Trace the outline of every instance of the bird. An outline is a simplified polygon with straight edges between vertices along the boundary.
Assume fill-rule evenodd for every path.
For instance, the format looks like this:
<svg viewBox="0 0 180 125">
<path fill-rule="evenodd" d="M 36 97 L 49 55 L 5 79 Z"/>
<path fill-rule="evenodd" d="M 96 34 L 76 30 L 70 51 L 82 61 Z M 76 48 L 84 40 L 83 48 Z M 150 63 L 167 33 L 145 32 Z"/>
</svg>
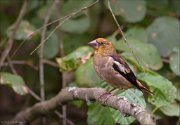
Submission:
<svg viewBox="0 0 180 125">
<path fill-rule="evenodd" d="M 141 91 L 143 92 L 144 91 L 152 95 L 152 92 L 139 81 L 133 72 L 125 61 L 117 52 L 112 42 L 111 42 L 104 38 L 98 38 L 88 43 L 88 45 L 95 49 L 94 55 L 93 58 L 93 63 L 95 70 L 100 78 L 108 83 L 115 88 L 122 89 L 134 88 L 135 87 Z"/>
</svg>

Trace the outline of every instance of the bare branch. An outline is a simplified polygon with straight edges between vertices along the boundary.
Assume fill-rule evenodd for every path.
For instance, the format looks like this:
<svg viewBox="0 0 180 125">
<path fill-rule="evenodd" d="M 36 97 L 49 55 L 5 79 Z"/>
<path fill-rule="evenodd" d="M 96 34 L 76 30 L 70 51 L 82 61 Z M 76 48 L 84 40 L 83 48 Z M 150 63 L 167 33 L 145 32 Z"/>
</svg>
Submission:
<svg viewBox="0 0 180 125">
<path fill-rule="evenodd" d="M 7 56 L 7 60 L 10 68 L 13 73 L 13 74 L 17 75 L 17 73 L 13 65 L 9 56 Z"/>
<path fill-rule="evenodd" d="M 131 52 L 135 58 L 138 64 L 140 65 L 140 64 L 137 57 L 136 56 L 133 51 L 131 47 L 127 41 L 127 40 L 121 28 L 121 27 L 118 22 L 112 10 L 110 3 L 110 1 L 108 0 L 108 7 L 115 22 L 118 28 L 118 29 L 120 32 L 124 40 L 124 41 L 130 49 Z M 142 63 L 142 60 L 141 61 Z M 143 68 L 143 70 L 144 70 L 144 69 Z"/>
<path fill-rule="evenodd" d="M 114 95 L 110 93 L 107 93 L 104 89 L 100 88 L 84 88 L 68 87 L 70 88 L 65 88 L 56 96 L 49 100 L 43 102 L 37 103 L 33 106 L 26 109 L 20 112 L 15 116 L 14 120 L 23 121 L 31 121 L 41 114 L 45 114 L 50 111 L 58 107 L 59 105 L 69 101 L 77 99 L 86 100 L 94 100 L 102 104 L 113 108 L 118 110 L 123 114 L 127 114 L 132 116 L 136 118 L 142 125 L 146 125 L 148 124 L 152 125 L 156 125 L 154 117 L 142 107 L 139 106 L 131 103 L 124 97 L 119 97 Z"/>
<path fill-rule="evenodd" d="M 63 57 L 64 55 L 64 45 L 63 34 L 61 30 L 60 31 L 60 27 L 57 31 L 59 35 L 60 43 L 60 48 L 59 46 L 60 50 L 60 56 Z M 56 13 L 58 18 L 62 18 L 61 17 L 60 9 L 62 5 L 62 1 L 58 0 L 56 0 Z M 67 118 L 67 106 L 65 105 L 63 106 L 62 107 L 62 114 L 64 118 L 62 121 L 62 125 L 67 125 L 67 123 L 65 119 Z M 61 80 L 62 88 L 65 88 L 66 86 L 67 81 L 66 81 L 65 77 L 65 73 L 63 72 L 61 72 Z M 60 23 L 59 21 L 58 23 Z"/>
<path fill-rule="evenodd" d="M 46 35 L 47 27 L 45 27 L 48 23 L 50 19 L 50 17 L 54 9 L 55 9 L 56 1 L 54 1 L 51 6 L 46 15 L 44 21 L 44 28 L 42 29 L 41 38 L 41 43 L 40 41 L 41 46 L 39 52 L 39 75 L 40 85 L 40 89 L 41 101 L 44 101 L 45 99 L 45 88 L 44 73 L 44 66 L 43 62 L 44 48 L 44 44 L 43 42 L 46 37 Z M 43 125 L 45 125 L 46 121 L 46 119 L 44 116 L 43 118 Z"/>
<path fill-rule="evenodd" d="M 38 48 L 39 50 L 40 46 L 47 41 L 58 28 L 68 20 L 74 16 L 89 8 L 90 8 L 95 5 L 100 1 L 98 0 L 88 6 L 82 8 L 74 12 L 73 12 L 67 16 L 66 17 L 62 17 L 64 20 L 58 24 L 46 38 L 43 42 L 43 43 L 41 43 L 31 52 L 31 56 Z"/>
<path fill-rule="evenodd" d="M 16 31 L 17 31 L 20 24 L 27 10 L 28 6 L 29 0 L 24 0 L 24 2 L 21 9 L 17 19 L 15 23 L 12 25 L 10 35 L 6 46 L 0 58 L 0 70 L 1 68 L 3 64 L 3 63 L 8 55 L 12 47 L 15 35 L 16 35 Z"/>
</svg>

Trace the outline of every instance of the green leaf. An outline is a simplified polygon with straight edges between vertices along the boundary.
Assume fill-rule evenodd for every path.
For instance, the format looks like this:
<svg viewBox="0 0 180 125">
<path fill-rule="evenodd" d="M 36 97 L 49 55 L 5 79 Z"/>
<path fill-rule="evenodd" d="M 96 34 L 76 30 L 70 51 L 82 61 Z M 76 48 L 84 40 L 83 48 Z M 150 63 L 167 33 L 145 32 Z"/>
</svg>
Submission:
<svg viewBox="0 0 180 125">
<path fill-rule="evenodd" d="M 116 124 L 117 123 L 118 123 L 122 125 L 129 125 L 135 121 L 135 118 L 131 116 L 127 117 L 125 117 L 120 113 L 121 112 L 112 108 L 110 108 L 110 109 L 112 113 L 112 117 L 114 118 Z"/>
<path fill-rule="evenodd" d="M 77 19 L 70 19 L 64 23 L 61 27 L 61 31 L 62 30 L 69 33 L 82 34 L 83 33 L 89 28 L 90 24 L 90 19 L 86 16 L 82 16 L 84 17 L 81 17 Z"/>
<path fill-rule="evenodd" d="M 110 0 L 111 4 L 111 7 L 113 11 L 115 14 L 116 15 L 120 15 L 125 18 L 126 21 L 132 23 L 140 21 L 143 19 L 146 13 L 146 1 L 142 0 Z"/>
<path fill-rule="evenodd" d="M 160 109 L 165 115 L 170 116 L 179 116 L 180 112 L 180 105 L 176 103 L 172 103 L 174 104 L 165 105 L 167 106 L 162 106 Z"/>
<path fill-rule="evenodd" d="M 44 47 L 44 58 L 49 59 L 50 59 L 56 56 L 58 52 L 59 48 L 59 40 L 57 35 L 56 34 L 52 34 L 52 36 L 45 42 Z M 50 33 L 49 31 L 48 34 Z"/>
<path fill-rule="evenodd" d="M 150 68 L 154 70 L 156 70 L 160 69 L 163 65 L 162 60 L 160 56 L 160 55 L 155 47 L 151 44 L 144 43 L 136 40 L 129 39 L 127 42 L 128 42 L 128 44 L 121 40 L 122 41 L 112 41 L 114 44 L 117 50 L 122 51 L 126 51 L 121 55 L 126 59 L 131 61 L 137 65 L 140 65 L 142 67 Z M 133 50 L 133 54 L 132 52 Z"/>
<path fill-rule="evenodd" d="M 0 72 L 0 84 L 4 85 L 8 85 L 8 86 L 12 87 L 15 92 L 21 95 L 24 95 L 28 93 L 27 87 L 25 86 L 24 81 L 20 76 L 11 74 L 11 73 L 4 72 Z"/>
<path fill-rule="evenodd" d="M 75 18 L 71 19 L 70 19 L 64 23 L 61 27 L 61 31 L 62 30 L 69 33 L 80 34 L 84 33 L 90 26 L 90 20 L 88 16 L 84 14 L 79 14 L 81 15 L 77 15 Z M 67 15 L 71 13 L 80 9 L 89 5 L 93 2 L 95 1 L 93 0 L 79 0 L 78 2 L 74 0 L 68 0 L 68 1 L 64 3 L 61 9 L 62 16 L 63 15 Z M 77 17 L 78 16 L 78 19 Z"/>
<path fill-rule="evenodd" d="M 146 102 L 145 102 L 143 94 L 140 90 L 136 89 L 129 89 L 125 90 L 125 91 L 118 94 L 118 96 L 125 96 L 128 100 L 130 102 L 136 104 L 145 108 L 146 106 Z"/>
<path fill-rule="evenodd" d="M 75 0 L 68 0 L 67 2 L 63 3 L 63 5 L 61 9 L 61 12 L 63 16 L 71 13 L 74 11 L 76 11 L 84 7 L 89 5 L 93 2 L 95 1 L 93 0 L 78 0 L 78 2 Z"/>
<path fill-rule="evenodd" d="M 78 108 L 82 107 L 83 103 L 83 101 L 81 100 L 75 100 L 71 101 L 72 104 Z"/>
<path fill-rule="evenodd" d="M 64 44 L 65 55 L 66 54 L 68 54 L 76 49 L 80 46 L 87 45 L 87 42 L 92 40 L 92 36 L 87 33 L 88 34 L 84 34 L 80 36 L 76 34 L 66 34 L 63 36 L 64 40 L 63 38 Z"/>
<path fill-rule="evenodd" d="M 162 8 L 164 8 L 168 6 L 168 0 L 162 0 L 164 1 L 160 0 L 153 1 L 151 0 L 146 0 L 147 2 L 147 6 L 149 6 L 155 8 L 159 8 L 157 7 Z"/>
<path fill-rule="evenodd" d="M 79 67 L 78 68 L 75 73 L 76 82 L 77 86 L 86 87 L 92 87 L 97 86 L 98 83 L 102 82 L 102 81 L 97 74 L 95 70 L 93 65 L 93 61 L 92 58 L 90 59 L 84 64 Z"/>
<path fill-rule="evenodd" d="M 46 2 L 42 7 L 41 6 L 37 12 L 38 17 L 43 20 L 44 20 L 44 19 L 46 16 L 48 11 L 51 6 L 53 1 L 49 0 L 47 1 Z M 53 11 L 51 15 L 52 16 L 54 16 L 55 15 L 55 11 Z M 55 10 L 55 9 L 54 8 L 54 10 Z"/>
<path fill-rule="evenodd" d="M 177 75 L 180 76 L 180 50 L 178 51 L 177 51 L 170 55 L 170 67 L 173 72 Z M 178 49 L 180 49 L 179 47 Z"/>
<path fill-rule="evenodd" d="M 92 55 L 93 49 L 90 47 L 86 46 L 82 46 L 78 48 L 74 51 L 66 56 L 62 58 L 57 58 L 57 61 L 59 65 L 60 69 L 60 71 L 70 71 L 74 70 L 81 64 L 86 62 L 87 60 L 88 58 L 89 60 L 91 53 Z"/>
<path fill-rule="evenodd" d="M 160 17 L 156 18 L 152 24 L 147 28 L 148 40 L 149 42 L 154 44 L 158 49 L 163 57 L 165 57 L 169 56 L 172 51 L 173 48 L 179 45 L 180 37 L 179 38 L 180 30 L 180 21 L 178 19 L 171 17 L 167 17 L 163 16 L 165 17 Z"/>
<path fill-rule="evenodd" d="M 29 1 L 28 8 L 27 13 L 28 11 L 28 13 L 32 11 L 37 11 L 35 10 L 41 7 L 42 6 L 40 6 L 42 1 Z"/>
<path fill-rule="evenodd" d="M 173 0 L 172 3 L 172 9 L 174 9 L 174 10 L 179 17 L 180 15 L 180 7 L 179 9 L 180 1 L 178 0 Z"/>
<path fill-rule="evenodd" d="M 23 20 L 20 25 L 17 31 L 14 39 L 17 40 L 25 40 L 26 39 L 33 34 L 33 37 L 35 37 L 33 33 L 34 33 L 35 29 L 36 30 L 34 26 L 32 25 L 27 21 Z M 10 35 L 12 31 L 11 32 L 12 27 L 11 27 L 7 30 L 7 34 L 9 38 L 10 36 Z"/>
<path fill-rule="evenodd" d="M 109 107 L 104 107 L 101 105 L 97 103 L 95 104 L 90 104 L 88 107 L 88 114 L 87 112 L 88 117 L 87 119 L 88 125 L 113 125 L 115 124 L 114 120 L 112 116 L 112 113 Z"/>
<path fill-rule="evenodd" d="M 172 82 L 171 82 L 165 78 L 154 72 L 155 73 L 150 73 L 146 72 L 148 73 L 142 73 L 138 74 L 138 79 L 139 79 L 144 82 L 149 86 L 151 90 L 155 90 L 153 91 L 154 95 L 149 97 L 148 100 L 149 102 L 157 107 L 159 107 L 163 106 L 168 105 L 173 102 L 176 97 L 176 89 L 173 85 Z"/>
<path fill-rule="evenodd" d="M 132 27 L 134 28 L 130 28 L 126 33 L 125 31 L 125 35 L 128 41 L 128 39 L 130 39 L 139 40 L 137 41 L 145 42 L 145 44 L 148 40 L 148 37 L 144 28 L 140 27 Z"/>
</svg>

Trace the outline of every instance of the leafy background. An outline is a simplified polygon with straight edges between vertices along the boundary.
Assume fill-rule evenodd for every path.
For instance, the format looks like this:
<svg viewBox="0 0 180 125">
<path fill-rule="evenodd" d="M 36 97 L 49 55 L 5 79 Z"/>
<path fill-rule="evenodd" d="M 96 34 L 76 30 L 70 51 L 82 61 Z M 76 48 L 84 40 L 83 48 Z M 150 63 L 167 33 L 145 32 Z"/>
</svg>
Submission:
<svg viewBox="0 0 180 125">
<path fill-rule="evenodd" d="M 118 32 L 114 21 L 108 9 L 107 0 L 98 2 L 100 3 L 84 11 L 65 22 L 60 28 L 60 32 L 57 31 L 52 34 L 45 44 L 44 49 L 44 61 L 57 64 L 55 66 L 48 63 L 44 63 L 45 69 L 44 73 L 45 77 L 45 86 L 46 100 L 55 96 L 62 87 L 62 72 L 66 74 L 66 78 L 67 86 L 90 87 L 102 87 L 108 90 L 112 87 L 101 80 L 97 75 L 93 67 L 92 57 L 93 49 L 87 46 L 88 42 L 98 37 L 104 37 L 113 42 L 118 51 L 127 62 L 140 80 L 149 86 L 150 90 L 154 92 L 154 96 L 149 96 L 144 99 L 143 93 L 136 89 L 129 89 L 118 93 L 119 96 L 124 96 L 128 98 L 130 102 L 135 103 L 142 106 L 155 115 L 159 124 L 179 124 L 180 120 L 180 56 L 180 0 L 110 0 L 113 12 L 118 20 L 119 24 L 123 26 L 123 30 L 127 40 L 128 44 L 124 42 L 121 36 Z M 10 53 L 11 61 L 13 63 L 18 75 L 13 74 L 6 62 L 0 72 L 0 121 L 11 118 L 21 109 L 36 103 L 37 101 L 27 94 L 28 93 L 26 85 L 34 91 L 39 94 L 38 62 L 39 50 L 32 55 L 30 54 L 40 42 L 40 32 L 36 32 L 42 25 L 43 20 L 47 12 L 53 1 L 49 0 L 29 0 L 28 10 L 25 17 L 21 23 L 15 37 L 13 47 Z M 125 117 L 117 111 L 111 108 L 103 106 L 97 103 L 88 103 L 80 101 L 75 101 L 67 104 L 68 110 L 67 109 L 68 118 L 78 125 L 82 124 L 97 125 L 112 125 L 118 123 L 123 125 L 134 124 L 138 124 L 133 117 Z M 10 29 L 18 14 L 23 2 L 22 0 L 13 1 L 9 0 L 0 0 L 0 53 L 3 51 L 10 33 Z M 58 10 L 62 17 L 82 8 L 96 1 L 94 0 L 62 0 L 61 6 Z M 58 119 L 54 114 L 49 114 L 48 123 L 58 124 Z M 47 28 L 47 36 L 56 28 L 56 24 L 54 23 Z M 50 18 L 50 22 L 58 18 L 55 9 Z M 61 57 L 60 51 L 63 42 L 63 47 L 65 56 Z M 25 43 L 18 49 L 17 53 L 13 56 L 15 50 L 19 47 L 22 42 Z M 40 119 L 34 122 L 34 124 L 40 124 Z M 34 32 L 35 34 L 31 37 L 27 36 Z"/>
</svg>

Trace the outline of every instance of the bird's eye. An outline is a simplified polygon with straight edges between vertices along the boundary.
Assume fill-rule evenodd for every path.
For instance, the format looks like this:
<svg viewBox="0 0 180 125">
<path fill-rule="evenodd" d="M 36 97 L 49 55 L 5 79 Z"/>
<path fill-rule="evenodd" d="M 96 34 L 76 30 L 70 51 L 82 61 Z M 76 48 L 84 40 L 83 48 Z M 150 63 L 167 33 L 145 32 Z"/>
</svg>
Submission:
<svg viewBox="0 0 180 125">
<path fill-rule="evenodd" d="M 98 43 L 101 45 L 105 45 L 106 44 L 102 42 Z"/>
</svg>

